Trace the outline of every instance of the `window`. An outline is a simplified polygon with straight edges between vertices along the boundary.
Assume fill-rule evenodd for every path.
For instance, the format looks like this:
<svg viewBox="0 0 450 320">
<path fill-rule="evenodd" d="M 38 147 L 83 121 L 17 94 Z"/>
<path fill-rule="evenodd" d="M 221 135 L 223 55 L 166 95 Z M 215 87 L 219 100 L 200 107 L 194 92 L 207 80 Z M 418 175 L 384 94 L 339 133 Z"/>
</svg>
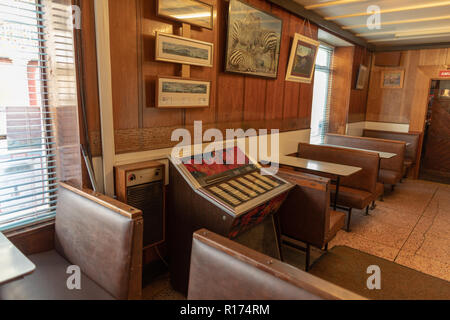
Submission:
<svg viewBox="0 0 450 320">
<path fill-rule="evenodd" d="M 313 98 L 311 122 L 311 133 L 310 142 L 316 144 L 323 143 L 326 132 L 327 134 L 329 118 L 329 101 L 332 78 L 332 66 L 333 48 L 320 44 L 317 56 L 315 69 L 314 80 Z"/>
<path fill-rule="evenodd" d="M 63 0 L 2 0 L 0 4 L 0 230 L 5 230 L 52 218 L 55 213 L 55 205 L 57 201 L 57 187 L 58 179 L 70 180 L 70 174 L 66 174 L 65 162 L 73 177 L 80 176 L 79 165 L 79 155 L 77 103 L 73 42 L 73 33 L 67 21 L 71 21 L 70 6 Z"/>
</svg>

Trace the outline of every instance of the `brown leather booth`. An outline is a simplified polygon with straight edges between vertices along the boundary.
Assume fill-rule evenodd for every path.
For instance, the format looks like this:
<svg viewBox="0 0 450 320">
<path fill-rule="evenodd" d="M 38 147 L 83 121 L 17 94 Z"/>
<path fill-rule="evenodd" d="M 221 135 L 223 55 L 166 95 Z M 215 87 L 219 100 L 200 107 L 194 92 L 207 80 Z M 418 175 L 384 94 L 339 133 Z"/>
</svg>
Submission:
<svg viewBox="0 0 450 320">
<path fill-rule="evenodd" d="M 280 209 L 278 215 L 281 229 L 282 239 L 291 244 L 297 246 L 297 240 L 306 243 L 306 251 L 305 272 L 309 269 L 310 244 L 320 249 L 324 247 L 327 249 L 328 242 L 334 238 L 336 234 L 345 224 L 345 213 L 331 210 L 330 205 L 330 179 L 304 173 L 283 169 L 278 170 L 278 176 L 295 185 Z"/>
<path fill-rule="evenodd" d="M 60 182 L 55 222 L 54 250 L 33 254 L 28 257 L 36 266 L 36 270 L 30 275 L 18 280 L 0 286 L 0 300 L 6 299 L 21 300 L 69 300 L 140 299 L 142 290 L 142 237 L 143 227 L 142 212 L 113 199 L 87 189 L 81 190 Z M 70 265 L 77 265 L 81 271 L 81 289 L 68 289 L 67 284 L 70 274 L 66 273 Z"/>
<path fill-rule="evenodd" d="M 338 145 L 357 148 L 387 152 L 397 154 L 393 158 L 387 159 L 381 159 L 378 181 L 384 184 L 389 184 L 393 187 L 403 178 L 403 163 L 404 163 L 406 143 L 400 141 L 380 139 L 333 134 L 327 134 L 325 137 L 325 143 L 327 144 Z"/>
<path fill-rule="evenodd" d="M 298 148 L 297 156 L 303 158 L 314 160 L 323 161 L 352 166 L 363 168 L 362 170 L 348 177 L 341 177 L 337 205 L 348 208 L 347 231 L 349 231 L 352 208 L 368 210 L 370 203 L 376 200 L 381 193 L 383 188 L 381 184 L 377 184 L 378 169 L 380 161 L 377 153 L 326 146 L 315 145 L 304 143 L 299 143 Z M 335 191 L 335 186 L 330 184 L 332 200 L 334 199 Z"/>
<path fill-rule="evenodd" d="M 188 299 L 193 300 L 325 300 L 365 300 L 365 298 L 347 290 L 298 269 L 292 266 L 253 250 L 205 229 L 202 229 L 194 233 L 192 247 Z"/>
<path fill-rule="evenodd" d="M 382 139 L 402 141 L 407 143 L 404 162 L 403 173 L 404 178 L 408 173 L 409 169 L 414 166 L 415 166 L 418 153 L 420 134 L 418 133 L 408 133 L 388 131 L 372 130 L 368 129 L 364 129 L 363 134 L 364 137 L 368 137 Z"/>
</svg>

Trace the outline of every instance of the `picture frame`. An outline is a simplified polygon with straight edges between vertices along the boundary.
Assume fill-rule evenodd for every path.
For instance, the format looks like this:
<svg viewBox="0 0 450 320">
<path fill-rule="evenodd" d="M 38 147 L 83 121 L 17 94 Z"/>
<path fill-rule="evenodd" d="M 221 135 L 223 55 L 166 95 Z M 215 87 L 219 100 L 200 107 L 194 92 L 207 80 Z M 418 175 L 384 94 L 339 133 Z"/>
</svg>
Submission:
<svg viewBox="0 0 450 320">
<path fill-rule="evenodd" d="M 198 108 L 202 107 L 205 108 L 210 106 L 211 85 L 211 81 L 188 78 L 173 77 L 167 76 L 158 76 L 156 83 L 156 92 L 155 96 L 156 100 L 155 105 L 158 108 Z"/>
<path fill-rule="evenodd" d="M 381 88 L 385 88 L 398 89 L 403 88 L 405 70 L 385 70 L 381 72 Z"/>
<path fill-rule="evenodd" d="M 365 65 L 360 65 L 358 73 L 356 82 L 355 87 L 358 90 L 364 90 L 366 87 L 369 77 L 368 67 L 364 66 Z"/>
<path fill-rule="evenodd" d="M 228 17 L 227 42 L 225 56 L 225 71 L 228 72 L 261 77 L 277 79 L 278 72 L 283 20 L 273 14 L 259 9 L 241 0 L 230 0 Z"/>
<path fill-rule="evenodd" d="M 214 44 L 170 34 L 162 33 L 156 30 L 155 60 L 160 61 L 209 67 L 213 67 Z"/>
<path fill-rule="evenodd" d="M 311 83 L 314 73 L 316 60 L 320 42 L 300 34 L 295 33 L 294 38 L 292 44 L 285 80 L 288 81 L 304 83 Z"/>
<path fill-rule="evenodd" d="M 156 8 L 157 12 L 157 15 L 173 20 L 208 29 L 213 29 L 213 5 L 211 5 L 199 0 L 157 0 Z"/>
</svg>

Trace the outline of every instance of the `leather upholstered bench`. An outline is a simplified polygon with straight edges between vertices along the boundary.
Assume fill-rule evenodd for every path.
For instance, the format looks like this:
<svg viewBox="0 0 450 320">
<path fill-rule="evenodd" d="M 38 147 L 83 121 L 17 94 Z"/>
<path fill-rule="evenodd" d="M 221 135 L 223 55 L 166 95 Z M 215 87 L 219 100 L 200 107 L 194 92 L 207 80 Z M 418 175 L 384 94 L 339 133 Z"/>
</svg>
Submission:
<svg viewBox="0 0 450 320">
<path fill-rule="evenodd" d="M 143 227 L 142 212 L 113 199 L 87 189 L 81 190 L 61 182 L 58 191 L 58 199 L 55 222 L 54 249 L 49 251 L 34 254 L 27 257 L 36 265 L 36 270 L 30 275 L 18 280 L 0 286 L 0 299 L 45 300 L 80 300 L 103 299 L 140 299 L 142 290 L 142 237 Z M 68 279 L 71 275 L 66 268 L 74 264 L 81 269 L 80 289 L 69 289 L 67 285 Z"/>
<path fill-rule="evenodd" d="M 364 129 L 363 134 L 364 137 L 368 137 L 381 139 L 394 140 L 401 141 L 406 143 L 406 151 L 404 160 L 403 173 L 403 177 L 407 176 L 410 169 L 416 165 L 416 159 L 418 155 L 418 150 L 420 137 L 420 133 L 409 133 L 389 131 L 374 130 Z"/>
<path fill-rule="evenodd" d="M 194 233 L 193 237 L 188 295 L 188 300 L 321 300 L 325 299 L 334 300 L 365 300 L 365 298 L 278 260 L 251 249 L 205 229 L 201 229 Z"/>
</svg>

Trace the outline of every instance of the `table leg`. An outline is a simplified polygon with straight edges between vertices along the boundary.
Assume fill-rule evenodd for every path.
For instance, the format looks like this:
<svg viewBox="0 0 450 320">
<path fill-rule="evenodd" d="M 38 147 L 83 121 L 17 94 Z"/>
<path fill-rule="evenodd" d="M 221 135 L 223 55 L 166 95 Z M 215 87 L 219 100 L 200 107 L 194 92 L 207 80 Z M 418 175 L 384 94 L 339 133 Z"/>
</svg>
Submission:
<svg viewBox="0 0 450 320">
<path fill-rule="evenodd" d="M 340 176 L 337 176 L 336 183 L 336 189 L 334 203 L 334 208 L 332 209 L 336 210 L 337 208 L 337 202 L 339 190 L 340 180 Z"/>
<path fill-rule="evenodd" d="M 276 242 L 279 258 L 282 262 L 283 260 L 283 258 L 281 248 L 282 242 L 281 235 L 281 231 L 279 219 L 279 215 L 280 214 L 276 213 L 272 215 L 272 220 L 276 237 Z"/>
</svg>

